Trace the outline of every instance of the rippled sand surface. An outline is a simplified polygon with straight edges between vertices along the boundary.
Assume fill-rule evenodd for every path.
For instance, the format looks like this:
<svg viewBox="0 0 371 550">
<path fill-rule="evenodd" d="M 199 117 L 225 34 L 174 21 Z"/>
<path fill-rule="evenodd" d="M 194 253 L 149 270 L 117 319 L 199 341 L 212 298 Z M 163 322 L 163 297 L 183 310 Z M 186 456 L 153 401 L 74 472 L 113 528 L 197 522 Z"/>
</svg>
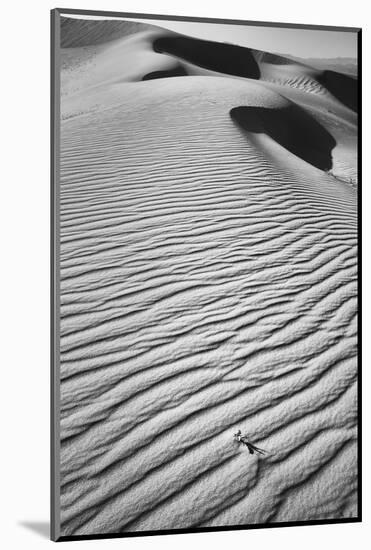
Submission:
<svg viewBox="0 0 371 550">
<path fill-rule="evenodd" d="M 357 341 L 356 78 L 332 71 L 320 70 L 256 50 L 234 51 L 229 44 L 215 45 L 147 26 L 115 25 L 113 40 L 108 26 L 65 19 L 62 26 L 62 94 L 60 218 L 61 252 L 61 535 L 77 535 L 356 517 L 357 513 Z M 232 438 L 238 428 L 268 454 L 252 455 Z"/>
</svg>

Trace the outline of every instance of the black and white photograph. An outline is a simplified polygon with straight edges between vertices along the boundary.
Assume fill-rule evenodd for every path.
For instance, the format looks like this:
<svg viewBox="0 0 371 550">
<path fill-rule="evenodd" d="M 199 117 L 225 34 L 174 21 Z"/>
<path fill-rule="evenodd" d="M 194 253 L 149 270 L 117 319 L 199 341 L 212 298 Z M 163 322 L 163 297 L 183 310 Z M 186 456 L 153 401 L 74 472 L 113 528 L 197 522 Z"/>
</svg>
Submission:
<svg viewBox="0 0 371 550">
<path fill-rule="evenodd" d="M 360 28 L 326 27 L 162 17 L 79 13 L 61 9 L 52 11 L 54 46 L 54 248 L 53 427 L 53 539 L 66 540 L 98 536 L 121 536 L 359 521 L 358 209 L 359 181 L 358 121 Z"/>
</svg>

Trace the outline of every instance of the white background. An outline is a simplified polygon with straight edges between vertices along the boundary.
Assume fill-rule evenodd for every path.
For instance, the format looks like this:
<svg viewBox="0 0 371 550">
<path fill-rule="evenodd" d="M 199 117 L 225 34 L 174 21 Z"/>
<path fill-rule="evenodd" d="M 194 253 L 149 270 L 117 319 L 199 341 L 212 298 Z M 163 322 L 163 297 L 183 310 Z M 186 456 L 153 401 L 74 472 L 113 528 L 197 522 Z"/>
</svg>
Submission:
<svg viewBox="0 0 371 550">
<path fill-rule="evenodd" d="M 218 549 L 227 546 L 281 550 L 334 547 L 338 549 L 365 548 L 367 538 L 371 539 L 369 481 L 370 441 L 366 431 L 370 432 L 370 380 L 369 369 L 370 349 L 368 345 L 370 330 L 369 316 L 370 296 L 367 287 L 370 279 L 369 258 L 370 217 L 367 212 L 370 205 L 369 177 L 370 121 L 368 103 L 370 92 L 370 76 L 366 68 L 370 63 L 369 18 L 366 1 L 312 0 L 306 2 L 283 0 L 213 2 L 208 0 L 166 1 L 161 0 L 109 1 L 83 0 L 58 4 L 48 0 L 21 0 L 1 6 L 1 74 L 2 115 L 0 119 L 2 144 L 1 213 L 1 299 L 1 316 L 3 344 L 1 348 L 0 443 L 1 476 L 0 495 L 0 545 L 6 549 L 36 549 L 54 544 L 48 540 L 49 496 L 49 9 L 56 7 L 243 19 L 249 20 L 355 26 L 364 27 L 364 153 L 363 200 L 364 222 L 363 232 L 364 250 L 364 330 L 363 389 L 364 399 L 364 524 L 254 530 L 231 533 L 212 533 L 67 543 L 70 547 L 83 548 L 124 547 L 133 550 L 156 550 L 176 547 L 182 550 L 192 545 L 194 550 L 208 546 Z"/>
</svg>

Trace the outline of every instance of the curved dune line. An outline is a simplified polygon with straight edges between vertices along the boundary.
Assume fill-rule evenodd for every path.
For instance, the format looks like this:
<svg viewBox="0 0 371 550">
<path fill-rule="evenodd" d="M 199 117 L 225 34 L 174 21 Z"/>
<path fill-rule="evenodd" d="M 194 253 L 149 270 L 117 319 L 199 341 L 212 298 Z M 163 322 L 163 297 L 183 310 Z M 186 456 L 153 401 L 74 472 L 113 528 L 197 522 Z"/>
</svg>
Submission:
<svg viewBox="0 0 371 550">
<path fill-rule="evenodd" d="M 201 67 L 226 74 L 256 79 L 259 79 L 260 75 L 259 67 L 250 49 L 230 44 L 226 44 L 192 38 L 175 34 L 168 36 L 160 37 L 154 40 L 153 45 L 154 52 L 170 54 L 190 62 Z"/>
<path fill-rule="evenodd" d="M 357 112 L 357 78 L 337 71 L 314 68 L 307 64 L 282 56 L 232 44 L 215 42 L 190 37 L 165 30 L 155 26 L 128 21 L 87 21 L 62 17 L 62 47 L 65 48 L 66 68 L 63 74 L 68 74 L 75 64 L 78 72 L 80 64 L 89 63 L 89 70 L 100 74 L 97 67 L 101 68 L 101 73 L 113 81 L 143 81 L 191 74 L 210 75 L 224 74 L 226 76 L 238 77 L 265 81 L 282 86 L 303 91 L 307 94 L 328 94 L 348 108 Z M 132 76 L 125 76 L 122 67 L 123 59 L 129 66 L 133 58 L 137 60 L 140 74 L 142 66 L 144 71 L 140 76 L 133 68 Z M 152 65 L 160 65 L 157 69 L 147 70 L 149 59 L 152 59 Z M 169 55 L 176 60 L 172 66 L 168 66 Z M 133 48 L 133 39 L 137 41 L 137 49 Z M 82 74 L 83 79 L 87 77 L 86 70 Z M 134 36 L 140 33 L 142 38 L 138 39 Z M 151 58 L 150 51 L 155 52 Z M 110 68 L 107 74 L 107 64 Z M 94 57 L 94 64 L 90 61 Z M 70 50 L 72 45 L 75 51 Z"/>
<path fill-rule="evenodd" d="M 324 89 L 331 93 L 338 100 L 353 111 L 357 111 L 357 78 L 330 70 L 316 70 L 308 66 L 293 62 L 284 57 L 230 44 L 212 42 L 173 34 L 173 35 L 156 38 L 153 42 L 153 48 L 155 52 L 170 54 L 174 56 L 206 69 L 236 76 L 254 79 L 269 79 L 270 65 L 279 66 L 284 76 L 278 77 L 282 84 L 299 88 L 308 92 L 320 92 Z M 265 75 L 261 75 L 263 67 Z M 286 71 L 281 68 L 288 67 Z M 273 77 L 273 82 L 278 79 Z M 296 74 L 292 69 L 296 69 Z"/>
<path fill-rule="evenodd" d="M 143 76 L 142 80 L 151 80 L 161 78 L 163 78 L 184 76 L 188 75 L 186 70 L 181 64 L 176 64 L 173 68 L 164 70 L 156 71 L 154 71 Z"/>
</svg>

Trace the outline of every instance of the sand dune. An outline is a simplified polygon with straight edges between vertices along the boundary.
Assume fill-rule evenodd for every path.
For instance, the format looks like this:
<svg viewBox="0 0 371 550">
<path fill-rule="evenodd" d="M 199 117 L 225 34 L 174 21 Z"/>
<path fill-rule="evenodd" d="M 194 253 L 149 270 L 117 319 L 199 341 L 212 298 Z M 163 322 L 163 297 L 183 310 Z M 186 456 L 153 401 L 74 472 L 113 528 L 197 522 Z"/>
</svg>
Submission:
<svg viewBox="0 0 371 550">
<path fill-rule="evenodd" d="M 258 133 L 267 135 L 277 143 L 308 163 L 323 170 L 329 170 L 332 166 L 332 159 L 331 152 L 337 143 L 331 134 L 304 110 L 294 104 L 289 104 L 286 108 L 276 109 L 261 107 L 236 107 L 231 110 L 230 115 L 249 135 Z"/>
<path fill-rule="evenodd" d="M 117 20 L 86 20 L 78 18 L 68 18 L 61 16 L 61 48 L 69 48 L 89 46 L 103 44 L 116 39 L 126 37 L 139 31 L 157 28 L 150 25 L 129 20 L 124 22 Z"/>
<path fill-rule="evenodd" d="M 81 25 L 64 20 L 62 45 L 75 46 L 63 50 L 61 154 L 61 475 L 62 534 L 88 534 L 352 517 L 357 514 L 356 428 L 357 328 L 356 119 L 354 97 L 356 81 L 333 71 L 320 71 L 278 56 L 246 49 L 242 58 L 233 45 L 211 43 L 137 26 L 135 34 L 125 33 L 125 22 L 115 26 Z M 248 433 L 254 443 L 268 451 L 266 456 L 251 455 L 232 439 L 238 428 Z"/>
</svg>

